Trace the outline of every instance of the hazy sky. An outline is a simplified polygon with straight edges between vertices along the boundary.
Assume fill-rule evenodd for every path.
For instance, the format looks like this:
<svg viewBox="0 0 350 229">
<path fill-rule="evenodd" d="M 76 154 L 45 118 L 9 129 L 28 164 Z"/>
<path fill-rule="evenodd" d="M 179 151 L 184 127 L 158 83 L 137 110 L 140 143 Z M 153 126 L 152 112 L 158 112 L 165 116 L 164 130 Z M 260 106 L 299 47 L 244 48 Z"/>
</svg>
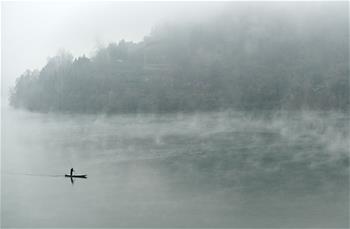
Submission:
<svg viewBox="0 0 350 229">
<path fill-rule="evenodd" d="M 7 95 L 9 86 L 14 86 L 15 79 L 27 69 L 39 69 L 45 65 L 48 56 L 54 56 L 61 48 L 69 51 L 75 56 L 86 54 L 90 57 L 99 45 L 105 45 L 111 42 L 116 42 L 122 39 L 137 41 L 143 40 L 143 35 L 147 35 L 153 26 L 165 20 L 183 20 L 199 18 L 214 14 L 223 9 L 226 3 L 180 2 L 67 2 L 37 2 L 2 2 L 2 68 L 2 96 Z"/>
</svg>

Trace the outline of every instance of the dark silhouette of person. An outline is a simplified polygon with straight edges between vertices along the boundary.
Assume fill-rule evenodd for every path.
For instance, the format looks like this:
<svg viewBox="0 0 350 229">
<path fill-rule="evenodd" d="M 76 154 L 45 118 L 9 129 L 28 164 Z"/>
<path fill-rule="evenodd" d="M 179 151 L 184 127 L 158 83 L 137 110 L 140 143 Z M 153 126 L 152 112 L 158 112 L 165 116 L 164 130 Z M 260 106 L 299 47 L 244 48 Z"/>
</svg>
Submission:
<svg viewBox="0 0 350 229">
<path fill-rule="evenodd" d="M 74 171 L 74 169 L 72 167 L 70 171 L 70 176 L 72 176 Z"/>
</svg>

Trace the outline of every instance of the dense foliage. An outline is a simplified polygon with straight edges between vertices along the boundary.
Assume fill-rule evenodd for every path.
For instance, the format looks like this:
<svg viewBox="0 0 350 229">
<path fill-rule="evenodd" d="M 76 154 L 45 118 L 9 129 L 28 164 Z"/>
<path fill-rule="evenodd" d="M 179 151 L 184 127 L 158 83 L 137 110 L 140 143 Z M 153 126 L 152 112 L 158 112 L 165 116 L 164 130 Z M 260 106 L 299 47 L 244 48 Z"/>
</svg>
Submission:
<svg viewBox="0 0 350 229">
<path fill-rule="evenodd" d="M 346 5 L 326 3 L 319 7 L 305 7 L 301 3 L 294 8 L 268 5 L 239 5 L 210 20 L 182 23 L 173 23 L 163 24 L 153 29 L 150 35 L 145 37 L 143 41 L 138 43 L 121 41 L 100 49 L 91 59 L 84 56 L 76 58 L 69 54 L 62 53 L 50 59 L 44 68 L 39 71 L 26 71 L 17 81 L 10 98 L 10 105 L 36 111 L 94 112 L 163 112 L 225 109 L 229 108 L 245 110 L 258 109 L 296 109 L 349 110 L 349 96 L 348 14 Z"/>
</svg>

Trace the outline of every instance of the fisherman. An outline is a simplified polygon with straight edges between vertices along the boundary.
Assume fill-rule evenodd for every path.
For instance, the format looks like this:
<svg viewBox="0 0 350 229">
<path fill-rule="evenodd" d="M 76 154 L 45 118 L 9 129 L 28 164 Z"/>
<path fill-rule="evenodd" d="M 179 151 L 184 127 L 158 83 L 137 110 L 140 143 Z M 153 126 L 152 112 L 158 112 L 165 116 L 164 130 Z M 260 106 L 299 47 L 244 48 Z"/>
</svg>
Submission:
<svg viewBox="0 0 350 229">
<path fill-rule="evenodd" d="M 70 176 L 73 176 L 74 169 L 72 167 L 70 171 Z"/>
</svg>

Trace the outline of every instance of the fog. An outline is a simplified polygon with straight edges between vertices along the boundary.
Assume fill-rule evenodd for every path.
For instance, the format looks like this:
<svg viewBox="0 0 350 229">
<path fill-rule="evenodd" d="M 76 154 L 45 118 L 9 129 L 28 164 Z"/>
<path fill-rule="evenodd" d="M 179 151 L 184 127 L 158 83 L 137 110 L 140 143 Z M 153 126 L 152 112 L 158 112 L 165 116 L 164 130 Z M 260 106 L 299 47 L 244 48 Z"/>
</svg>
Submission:
<svg viewBox="0 0 350 229">
<path fill-rule="evenodd" d="M 293 12 L 292 23 L 303 27 L 303 20 L 313 20 L 315 15 L 327 12 L 330 4 L 325 2 L 310 3 L 286 2 L 276 2 L 272 4 L 260 3 L 250 3 L 238 2 L 234 3 L 224 2 L 116 2 L 53 2 L 48 3 L 37 1 L 39 2 L 2 2 L 2 73 L 2 98 L 8 97 L 9 87 L 14 86 L 15 80 L 27 69 L 39 69 L 44 66 L 48 58 L 56 55 L 59 50 L 67 50 L 77 57 L 82 55 L 93 56 L 99 47 L 107 45 L 112 42 L 117 42 L 123 39 L 136 42 L 141 41 L 157 25 L 167 22 L 185 23 L 196 21 L 205 21 L 230 9 L 232 14 L 242 14 L 242 4 L 251 11 L 264 12 L 266 8 L 274 8 L 274 12 L 283 11 Z M 345 2 L 331 5 L 330 10 L 333 17 L 343 17 L 347 7 Z M 316 20 L 313 25 L 321 26 L 320 21 Z M 309 15 L 305 19 L 305 12 Z"/>
<path fill-rule="evenodd" d="M 163 21 L 196 20 L 215 14 L 228 3 L 206 3 L 176 2 L 105 2 L 42 2 L 36 2 L 2 2 L 2 98 L 7 97 L 9 88 L 14 85 L 15 79 L 28 69 L 40 69 L 45 65 L 47 58 L 56 55 L 59 50 L 63 49 L 71 52 L 74 56 L 87 55 L 93 55 L 97 48 L 122 39 L 130 41 L 141 41 L 151 30 L 154 26 Z"/>
<path fill-rule="evenodd" d="M 349 55 L 346 48 L 348 44 L 348 18 L 347 3 L 238 3 L 176 4 L 160 4 L 154 9 L 147 3 L 126 5 L 119 9 L 119 3 L 102 4 L 92 10 L 96 15 L 97 20 L 91 19 L 84 21 L 84 15 L 94 15 L 84 11 L 74 13 L 74 7 L 66 12 L 82 16 L 77 18 L 64 17 L 67 21 L 60 26 L 53 25 L 55 32 L 42 28 L 51 37 L 43 37 L 44 41 L 54 42 L 50 49 L 63 44 L 65 49 L 47 59 L 46 64 L 36 70 L 34 66 L 18 76 L 16 84 L 12 86 L 9 98 L 11 106 L 39 112 L 100 113 L 114 113 L 200 111 L 233 109 L 238 110 L 270 109 L 277 110 L 349 110 L 350 104 L 348 70 Z M 152 14 L 152 10 L 165 13 L 164 7 L 173 5 L 177 6 L 168 10 L 173 13 L 166 18 L 156 12 L 154 20 L 158 19 L 138 41 L 127 41 L 136 37 L 137 23 L 148 25 L 148 20 L 138 16 L 138 10 Z M 36 55 L 44 57 L 45 43 L 39 39 L 34 42 L 42 46 L 28 45 L 30 41 L 23 43 L 36 50 L 20 51 L 34 61 Z M 5 58 L 4 71 L 4 82 L 13 77 L 5 69 L 19 69 L 21 65 L 13 58 Z M 113 26 L 114 21 L 119 21 L 108 15 L 129 15 L 129 9 L 136 10 L 135 16 L 131 15 L 130 20 L 122 19 Z M 95 37 L 108 43 L 98 45 L 94 51 L 90 45 Z M 90 48 L 91 55 L 75 55 L 74 51 L 84 51 L 79 47 Z M 10 46 L 4 45 L 4 54 L 13 53 Z M 16 24 L 6 23 L 5 28 L 17 28 Z M 28 35 L 14 34 L 15 40 Z M 33 24 L 41 29 L 41 24 L 34 20 Z M 117 14 L 121 9 L 128 14 Z M 79 43 L 77 50 L 73 42 Z M 123 29 L 126 25 L 133 30 Z M 12 61 L 8 68 L 6 61 Z M 104 14 L 103 21 L 99 15 Z M 33 34 L 44 34 L 38 31 Z M 130 35 L 124 37 L 124 32 Z"/>
<path fill-rule="evenodd" d="M 349 15 L 347 2 L 189 2 L 50 2 L 2 2 L 2 73 L 1 168 L 1 227 L 148 227 L 311 228 L 349 228 L 350 85 L 349 80 Z"/>
<path fill-rule="evenodd" d="M 348 226 L 349 206 L 349 175 L 349 117 L 340 113 L 299 112 L 293 113 L 267 113 L 259 117 L 236 111 L 188 114 L 148 115 L 71 115 L 39 114 L 9 110 L 5 114 L 2 163 L 2 226 L 7 227 L 196 227 L 227 227 L 278 228 L 282 227 L 313 228 L 335 228 Z M 76 179 L 73 185 L 60 174 L 72 167 L 79 172 L 88 172 L 88 180 Z"/>
</svg>

